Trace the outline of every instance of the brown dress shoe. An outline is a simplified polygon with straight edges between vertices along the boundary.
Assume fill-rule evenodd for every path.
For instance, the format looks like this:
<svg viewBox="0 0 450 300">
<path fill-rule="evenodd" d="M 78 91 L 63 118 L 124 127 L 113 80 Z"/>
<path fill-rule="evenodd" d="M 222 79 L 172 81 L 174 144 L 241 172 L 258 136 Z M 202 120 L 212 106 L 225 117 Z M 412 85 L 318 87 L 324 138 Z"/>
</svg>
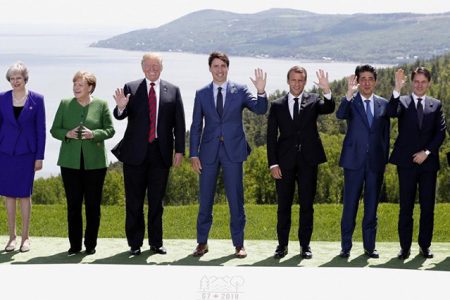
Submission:
<svg viewBox="0 0 450 300">
<path fill-rule="evenodd" d="M 244 247 L 242 246 L 238 247 L 236 247 L 235 250 L 235 256 L 238 258 L 245 258 L 247 255 L 247 253 Z"/>
<path fill-rule="evenodd" d="M 192 255 L 195 257 L 200 257 L 207 253 L 208 251 L 208 245 L 206 244 L 198 244 Z"/>
</svg>

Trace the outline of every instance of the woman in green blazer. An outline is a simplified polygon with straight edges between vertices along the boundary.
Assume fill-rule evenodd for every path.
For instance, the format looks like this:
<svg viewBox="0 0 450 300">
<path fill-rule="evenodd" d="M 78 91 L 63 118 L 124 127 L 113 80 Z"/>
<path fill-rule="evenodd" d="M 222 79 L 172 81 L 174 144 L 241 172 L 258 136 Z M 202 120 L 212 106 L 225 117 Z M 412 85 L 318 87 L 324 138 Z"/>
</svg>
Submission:
<svg viewBox="0 0 450 300">
<path fill-rule="evenodd" d="M 86 223 L 84 244 L 86 249 L 86 254 L 94 254 L 96 245 L 100 220 L 100 205 L 102 198 L 102 191 L 107 168 L 107 155 L 105 149 L 104 140 L 111 138 L 115 132 L 107 102 L 91 96 L 96 86 L 96 78 L 92 73 L 80 71 L 75 74 L 73 81 L 73 92 L 75 97 L 71 99 L 63 99 L 58 108 L 50 132 L 55 139 L 62 140 L 58 161 L 60 167 L 67 200 L 68 222 L 68 232 L 70 244 L 69 255 L 73 255 L 80 252 L 82 248 L 83 229 L 82 218 L 82 204 L 84 199 L 85 203 Z"/>
</svg>

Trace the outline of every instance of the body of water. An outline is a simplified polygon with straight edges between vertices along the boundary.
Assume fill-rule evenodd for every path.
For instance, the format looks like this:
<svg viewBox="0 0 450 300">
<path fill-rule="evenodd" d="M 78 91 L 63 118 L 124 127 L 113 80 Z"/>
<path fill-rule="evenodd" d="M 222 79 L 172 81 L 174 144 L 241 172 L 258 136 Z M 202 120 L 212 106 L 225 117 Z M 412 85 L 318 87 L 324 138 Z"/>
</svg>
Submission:
<svg viewBox="0 0 450 300">
<path fill-rule="evenodd" d="M 54 33 L 13 33 L 0 31 L 0 73 L 6 74 L 7 68 L 16 61 L 23 61 L 29 68 L 29 80 L 27 87 L 44 95 L 46 107 L 47 133 L 50 128 L 61 98 L 72 97 L 72 78 L 77 70 L 86 70 L 94 73 L 97 78 L 97 85 L 94 95 L 109 102 L 111 111 L 116 106 L 112 96 L 116 88 L 123 87 L 125 82 L 143 78 L 140 62 L 143 53 L 139 52 L 105 49 L 89 48 L 89 44 L 95 41 L 109 37 L 115 33 L 100 33 L 68 31 L 59 30 Z M 257 93 L 249 78 L 254 76 L 254 69 L 259 67 L 268 73 L 266 90 L 269 94 L 277 90 L 287 90 L 286 73 L 291 66 L 298 64 L 306 68 L 309 74 L 307 88 L 311 88 L 316 78 L 315 72 L 320 68 L 328 71 L 330 81 L 352 74 L 357 63 L 323 62 L 307 62 L 288 60 L 261 58 L 237 57 L 230 57 L 229 80 L 247 84 L 252 92 Z M 163 53 L 163 70 L 161 78 L 180 86 L 185 110 L 187 130 L 190 127 L 195 91 L 211 81 L 207 63 L 208 55 L 202 55 L 183 53 L 169 53 Z M 44 167 L 37 175 L 46 177 L 59 174 L 59 168 L 56 164 L 60 145 L 60 141 L 56 140 L 48 133 L 47 137 Z M 118 121 L 114 119 L 116 134 L 113 138 L 106 141 L 107 149 L 111 149 L 122 137 L 126 126 L 126 120 Z M 4 76 L 0 84 L 0 91 L 12 89 Z M 115 157 L 109 153 L 109 160 L 116 161 Z"/>
</svg>

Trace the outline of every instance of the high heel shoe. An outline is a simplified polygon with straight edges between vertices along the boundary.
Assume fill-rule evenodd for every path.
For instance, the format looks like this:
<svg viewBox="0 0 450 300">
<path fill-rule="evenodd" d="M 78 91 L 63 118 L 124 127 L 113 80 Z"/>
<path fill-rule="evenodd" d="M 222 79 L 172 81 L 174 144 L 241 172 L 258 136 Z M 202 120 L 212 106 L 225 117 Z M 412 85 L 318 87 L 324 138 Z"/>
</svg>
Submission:
<svg viewBox="0 0 450 300">
<path fill-rule="evenodd" d="M 15 250 L 16 246 L 16 241 L 14 238 L 13 240 L 9 240 L 4 250 L 7 252 L 11 252 Z"/>
<path fill-rule="evenodd" d="M 30 246 L 30 241 L 29 239 L 25 239 L 27 240 L 23 241 L 21 246 L 20 247 L 19 251 L 23 253 L 23 252 L 27 252 L 30 251 L 31 247 Z"/>
</svg>

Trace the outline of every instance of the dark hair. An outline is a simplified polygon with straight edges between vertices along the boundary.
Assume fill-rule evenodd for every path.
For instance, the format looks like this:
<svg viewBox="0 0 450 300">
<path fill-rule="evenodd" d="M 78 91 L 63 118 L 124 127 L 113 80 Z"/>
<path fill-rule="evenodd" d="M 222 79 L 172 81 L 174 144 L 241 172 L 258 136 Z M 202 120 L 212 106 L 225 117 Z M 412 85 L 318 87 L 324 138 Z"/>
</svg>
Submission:
<svg viewBox="0 0 450 300">
<path fill-rule="evenodd" d="M 376 70 L 373 66 L 366 64 L 364 65 L 358 65 L 355 70 L 355 73 L 357 81 L 359 81 L 360 74 L 363 72 L 369 72 L 373 74 L 374 76 L 375 82 L 377 79 L 377 74 Z"/>
<path fill-rule="evenodd" d="M 429 81 L 431 81 L 431 74 L 429 70 L 424 67 L 420 66 L 422 67 L 417 67 L 416 69 L 412 71 L 411 76 L 411 80 L 414 80 L 415 75 L 419 74 L 423 74 L 428 80 Z"/>
<path fill-rule="evenodd" d="M 289 79 L 291 72 L 300 73 L 300 74 L 304 74 L 305 78 L 306 81 L 307 79 L 307 73 L 306 69 L 300 66 L 296 65 L 296 66 L 291 67 L 288 72 L 287 75 L 287 79 L 289 82 Z"/>
<path fill-rule="evenodd" d="M 212 52 L 209 57 L 208 62 L 208 63 L 211 68 L 212 61 L 217 58 L 224 62 L 227 66 L 228 68 L 229 66 L 229 59 L 227 55 L 225 53 L 221 52 Z"/>
</svg>

